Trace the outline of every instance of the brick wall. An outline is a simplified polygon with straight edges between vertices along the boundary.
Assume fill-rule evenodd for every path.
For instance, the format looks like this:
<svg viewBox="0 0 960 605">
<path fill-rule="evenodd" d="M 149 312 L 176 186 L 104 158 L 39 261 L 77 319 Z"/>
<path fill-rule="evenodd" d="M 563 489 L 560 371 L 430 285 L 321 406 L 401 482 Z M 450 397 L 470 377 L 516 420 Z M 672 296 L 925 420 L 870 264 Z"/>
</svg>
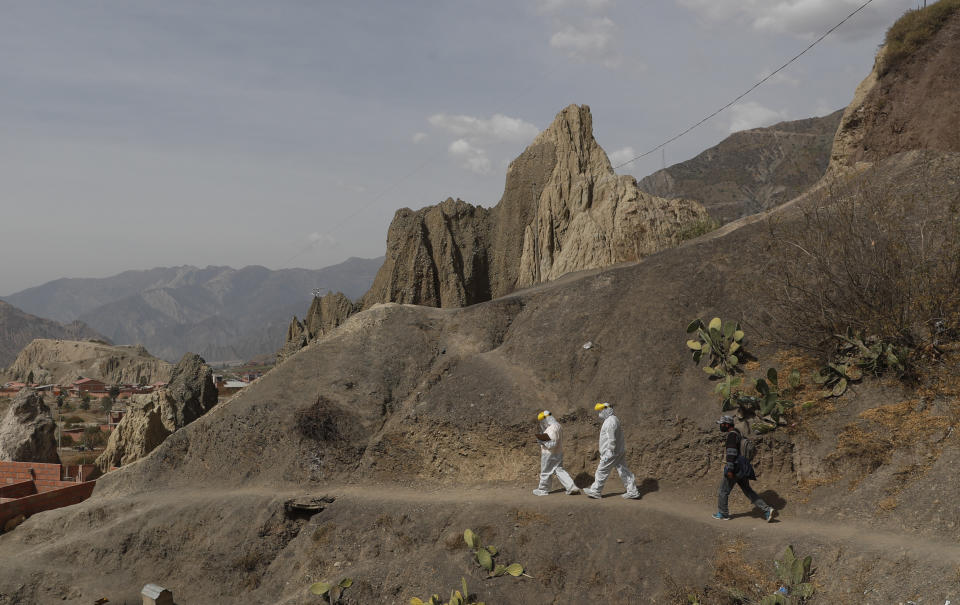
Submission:
<svg viewBox="0 0 960 605">
<path fill-rule="evenodd" d="M 57 464 L 38 463 L 28 462 L 0 462 L 0 486 L 34 480 L 37 481 L 60 481 L 61 477 L 61 465 Z"/>
<path fill-rule="evenodd" d="M 90 496 L 95 486 L 95 481 L 76 484 L 72 483 L 65 487 L 28 496 L 0 504 L 0 527 L 10 519 L 22 514 L 28 517 L 39 512 L 50 510 L 82 502 Z"/>
<path fill-rule="evenodd" d="M 20 498 L 37 493 L 36 487 L 33 481 L 23 481 L 25 482 L 16 483 L 8 485 L 0 486 L 0 498 L 11 499 Z"/>
</svg>

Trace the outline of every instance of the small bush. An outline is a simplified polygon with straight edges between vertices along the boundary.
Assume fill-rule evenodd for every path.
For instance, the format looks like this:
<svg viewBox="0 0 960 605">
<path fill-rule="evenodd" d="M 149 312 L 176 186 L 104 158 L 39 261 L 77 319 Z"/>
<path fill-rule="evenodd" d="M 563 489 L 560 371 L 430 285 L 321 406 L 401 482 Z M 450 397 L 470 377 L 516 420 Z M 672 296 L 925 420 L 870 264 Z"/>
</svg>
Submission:
<svg viewBox="0 0 960 605">
<path fill-rule="evenodd" d="M 890 28 L 887 32 L 885 41 L 886 49 L 879 71 L 881 76 L 885 74 L 908 58 L 927 43 L 946 23 L 960 7 L 960 0 L 940 0 L 930 5 L 914 10 L 909 10 L 897 21 Z"/>
<path fill-rule="evenodd" d="M 682 225 L 678 234 L 679 241 L 690 240 L 715 230 L 720 226 L 720 223 L 711 217 L 707 217 L 699 220 Z"/>
<path fill-rule="evenodd" d="M 772 336 L 786 344 L 817 350 L 828 356 L 836 341 L 835 336 L 850 331 L 916 352 L 931 344 L 955 338 L 960 330 L 960 214 L 945 202 L 953 196 L 940 190 L 935 179 L 918 174 L 917 181 L 900 190 L 876 170 L 841 185 L 834 183 L 799 206 L 800 218 L 769 222 L 769 235 L 762 249 L 755 251 L 769 260 L 763 272 L 768 279 L 758 280 L 757 299 L 766 301 Z"/>
</svg>

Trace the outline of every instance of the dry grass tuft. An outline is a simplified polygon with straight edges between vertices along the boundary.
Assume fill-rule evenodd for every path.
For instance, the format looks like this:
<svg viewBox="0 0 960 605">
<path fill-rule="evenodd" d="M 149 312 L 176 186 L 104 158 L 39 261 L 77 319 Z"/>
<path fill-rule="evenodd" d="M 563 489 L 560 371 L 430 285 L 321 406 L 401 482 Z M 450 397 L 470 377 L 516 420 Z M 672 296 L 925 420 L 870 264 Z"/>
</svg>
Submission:
<svg viewBox="0 0 960 605">
<path fill-rule="evenodd" d="M 886 35 L 886 51 L 883 56 L 879 71 L 882 76 L 908 58 L 926 44 L 943 26 L 960 7 L 960 0 L 941 0 L 928 6 L 914 10 L 909 10 L 897 21 L 891 26 Z"/>
<path fill-rule="evenodd" d="M 751 563 L 746 560 L 743 555 L 745 544 L 742 539 L 738 539 L 734 544 L 719 547 L 716 557 L 713 584 L 721 592 L 726 603 L 755 602 L 765 595 L 771 594 L 778 588 L 773 571 L 770 563 Z"/>
</svg>

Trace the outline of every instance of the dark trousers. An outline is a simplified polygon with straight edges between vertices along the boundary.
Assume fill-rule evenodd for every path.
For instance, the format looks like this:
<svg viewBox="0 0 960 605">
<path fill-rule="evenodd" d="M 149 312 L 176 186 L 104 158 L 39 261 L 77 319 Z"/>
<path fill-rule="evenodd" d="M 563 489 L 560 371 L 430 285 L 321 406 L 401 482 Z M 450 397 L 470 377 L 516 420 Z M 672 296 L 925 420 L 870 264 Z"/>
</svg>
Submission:
<svg viewBox="0 0 960 605">
<path fill-rule="evenodd" d="M 765 512 L 770 508 L 751 487 L 749 479 L 728 479 L 725 475 L 720 482 L 718 493 L 718 511 L 724 515 L 729 515 L 728 504 L 728 498 L 732 490 L 734 485 L 739 485 L 742 491 L 755 506 Z"/>
</svg>

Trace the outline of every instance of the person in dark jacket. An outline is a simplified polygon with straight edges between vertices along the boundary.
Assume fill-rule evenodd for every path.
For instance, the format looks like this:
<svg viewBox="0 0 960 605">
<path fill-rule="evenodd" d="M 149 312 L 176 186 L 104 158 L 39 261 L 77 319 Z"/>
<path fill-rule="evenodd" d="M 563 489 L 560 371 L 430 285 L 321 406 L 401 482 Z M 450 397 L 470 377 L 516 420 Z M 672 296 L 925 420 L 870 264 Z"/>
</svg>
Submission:
<svg viewBox="0 0 960 605">
<path fill-rule="evenodd" d="M 763 511 L 764 518 L 767 522 L 771 522 L 776 513 L 775 509 L 767 504 L 750 486 L 750 480 L 756 478 L 752 465 L 740 452 L 741 433 L 734 427 L 734 419 L 728 415 L 723 415 L 717 422 L 721 431 L 726 434 L 724 445 L 724 470 L 718 492 L 718 510 L 712 517 L 719 520 L 729 520 L 728 499 L 734 485 L 739 485 L 742 491 L 755 506 Z"/>
</svg>

